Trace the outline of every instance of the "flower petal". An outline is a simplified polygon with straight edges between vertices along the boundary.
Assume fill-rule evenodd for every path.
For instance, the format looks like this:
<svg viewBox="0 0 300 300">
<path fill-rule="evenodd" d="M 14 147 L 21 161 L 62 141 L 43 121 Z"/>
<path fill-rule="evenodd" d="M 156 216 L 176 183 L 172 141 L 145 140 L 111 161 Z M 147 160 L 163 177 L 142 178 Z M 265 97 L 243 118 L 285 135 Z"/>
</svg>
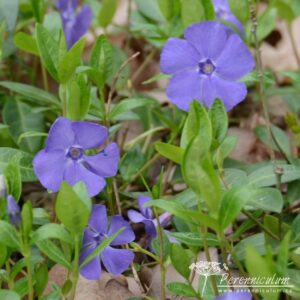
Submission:
<svg viewBox="0 0 300 300">
<path fill-rule="evenodd" d="M 57 3 L 57 8 L 62 11 L 71 10 L 75 11 L 77 6 L 77 0 L 58 0 Z"/>
<path fill-rule="evenodd" d="M 107 211 L 105 206 L 104 205 L 96 204 L 92 206 L 92 212 L 88 223 L 89 225 L 95 232 L 100 233 L 107 233 Z"/>
<path fill-rule="evenodd" d="M 49 132 L 48 137 L 46 144 L 46 148 L 44 148 L 48 151 L 57 150 L 64 150 L 64 151 L 70 147 L 74 142 L 75 135 L 72 129 L 72 122 L 66 118 L 60 117 L 56 119 L 56 120 L 52 125 Z"/>
<path fill-rule="evenodd" d="M 54 192 L 58 191 L 63 180 L 64 169 L 66 165 L 67 161 L 66 157 L 64 152 L 60 150 L 51 151 L 47 152 L 46 150 L 42 150 L 38 152 L 33 161 L 33 167 L 36 175 L 43 186 L 48 189 Z"/>
<path fill-rule="evenodd" d="M 115 143 L 111 143 L 113 144 L 108 145 L 104 150 L 99 153 L 95 155 L 89 156 L 85 156 L 84 159 L 86 162 L 88 166 L 87 167 L 88 169 L 102 177 L 111 177 L 116 175 L 118 170 L 119 156 L 119 152 L 118 145 Z"/>
<path fill-rule="evenodd" d="M 251 300 L 252 298 L 252 297 L 251 293 L 247 292 L 240 292 L 236 291 L 238 292 L 228 292 L 221 295 L 214 299 L 217 300 Z"/>
<path fill-rule="evenodd" d="M 145 217 L 140 213 L 135 210 L 130 209 L 129 211 L 128 209 L 128 218 L 134 223 L 139 223 L 144 221 L 145 219 Z"/>
<path fill-rule="evenodd" d="M 173 76 L 168 86 L 167 91 L 167 96 L 176 106 L 185 111 L 188 111 L 190 103 L 195 99 L 201 100 L 201 78 L 197 71 L 183 71 Z"/>
<path fill-rule="evenodd" d="M 102 270 L 99 256 L 97 256 L 94 258 L 80 269 L 80 274 L 84 277 L 89 280 L 96 280 L 100 278 Z M 80 255 L 79 262 L 80 264 L 84 262 L 84 261 L 92 252 L 92 251 L 98 246 L 94 245 L 83 250 Z"/>
<path fill-rule="evenodd" d="M 108 132 L 107 128 L 98 124 L 90 122 L 82 121 L 72 122 L 72 129 L 74 130 L 75 136 L 75 143 L 82 147 L 84 149 L 89 149 L 98 147 L 104 143 L 108 136 Z"/>
<path fill-rule="evenodd" d="M 219 76 L 227 80 L 237 80 L 249 72 L 253 69 L 255 65 L 253 57 L 251 53 L 242 40 L 237 34 L 233 34 L 229 37 L 224 49 L 221 54 L 218 58 L 216 62 L 216 71 Z"/>
<path fill-rule="evenodd" d="M 168 74 L 173 74 L 177 72 L 183 71 L 184 69 L 191 68 L 197 68 L 199 62 L 201 58 L 199 53 L 185 40 L 177 38 L 170 38 L 165 45 L 161 53 L 160 66 L 162 72 Z"/>
<path fill-rule="evenodd" d="M 111 245 L 114 246 L 122 245 L 127 244 L 135 240 L 135 235 L 131 227 L 127 221 L 125 221 L 123 217 L 118 215 L 114 215 L 116 216 L 112 216 L 109 231 L 108 229 L 107 235 L 110 236 L 117 232 L 120 228 L 124 228 L 124 230 L 112 241 Z"/>
<path fill-rule="evenodd" d="M 88 246 L 95 243 L 95 239 L 94 238 L 95 234 L 91 229 L 87 228 L 84 231 L 83 239 L 82 244 L 84 246 Z"/>
<path fill-rule="evenodd" d="M 202 92 L 201 101 L 203 104 L 204 102 L 207 107 L 211 107 L 211 106 L 216 98 L 217 98 L 217 92 L 215 87 L 213 83 L 213 80 L 214 76 L 209 77 L 203 78 L 203 82 L 201 92 Z"/>
<path fill-rule="evenodd" d="M 138 201 L 139 209 L 144 216 L 148 219 L 153 219 L 154 215 L 152 209 L 148 207 L 145 207 L 145 203 L 149 202 L 151 199 L 151 197 L 142 195 L 141 194 L 138 198 Z"/>
<path fill-rule="evenodd" d="M 133 261 L 134 257 L 134 253 L 128 250 L 122 249 L 116 249 L 109 246 L 104 249 L 104 250 L 101 255 L 101 258 L 104 265 L 108 272 L 116 276 L 119 275 L 126 270 Z"/>
<path fill-rule="evenodd" d="M 82 181 L 84 182 L 88 191 L 90 197 L 97 195 L 100 191 L 102 191 L 106 184 L 106 181 L 101 177 L 87 169 L 83 164 L 77 161 L 73 161 L 72 159 L 69 159 L 67 164 L 66 165 L 64 173 L 63 178 L 66 181 L 72 186 L 76 184 L 77 182 Z"/>
<path fill-rule="evenodd" d="M 145 230 L 146 232 L 151 238 L 156 236 L 157 234 L 156 227 L 154 221 L 150 220 L 144 220 L 143 222 L 145 225 Z"/>
<path fill-rule="evenodd" d="M 76 17 L 72 31 L 71 45 L 69 45 L 69 47 L 76 43 L 88 30 L 93 18 L 93 13 L 89 5 L 83 5 L 82 9 Z"/>
<path fill-rule="evenodd" d="M 216 92 L 217 97 L 221 99 L 225 106 L 228 112 L 231 109 L 246 98 L 247 94 L 247 89 L 245 84 L 243 83 L 229 81 L 223 80 L 223 79 L 216 76 L 212 79 L 212 84 L 215 86 Z"/>
<path fill-rule="evenodd" d="M 186 29 L 184 34 L 186 39 L 191 45 L 195 47 L 204 59 L 208 59 L 214 60 L 218 58 L 222 51 L 226 43 L 227 37 L 227 27 L 220 22 L 212 21 L 207 21 L 195 24 L 190 26 Z"/>
</svg>

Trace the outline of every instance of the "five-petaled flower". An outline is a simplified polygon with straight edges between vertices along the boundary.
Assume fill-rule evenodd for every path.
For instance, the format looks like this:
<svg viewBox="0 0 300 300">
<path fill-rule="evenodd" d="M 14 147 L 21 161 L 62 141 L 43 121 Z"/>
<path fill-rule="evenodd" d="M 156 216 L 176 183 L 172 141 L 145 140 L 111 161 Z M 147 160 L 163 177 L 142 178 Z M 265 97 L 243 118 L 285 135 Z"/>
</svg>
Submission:
<svg viewBox="0 0 300 300">
<path fill-rule="evenodd" d="M 221 21 L 229 22 L 230 23 L 235 26 L 238 31 L 239 31 L 241 35 L 244 35 L 244 29 L 242 24 L 239 20 L 232 12 L 228 3 L 228 0 L 213 0 L 214 7 L 217 19 Z"/>
<path fill-rule="evenodd" d="M 134 223 L 144 223 L 146 232 L 150 238 L 150 240 L 155 237 L 157 236 L 157 220 L 154 215 L 153 211 L 149 208 L 145 207 L 146 203 L 152 199 L 148 196 L 144 196 L 142 195 L 138 197 L 138 205 L 140 212 L 133 210 L 132 209 L 128 211 L 128 218 Z M 162 228 L 166 226 L 169 222 L 172 216 L 170 213 L 163 213 L 163 214 L 159 216 L 159 221 L 160 225 Z M 163 230 L 170 242 L 177 243 L 177 240 L 171 236 L 170 237 L 170 232 L 167 230 Z"/>
<path fill-rule="evenodd" d="M 21 221 L 21 217 L 20 208 L 16 201 L 12 195 L 8 195 L 6 201 L 7 199 L 7 214 L 10 221 L 13 225 L 17 226 L 19 225 Z"/>
<path fill-rule="evenodd" d="M 122 216 L 118 215 L 112 216 L 108 226 L 106 207 L 98 204 L 93 206 L 91 216 L 89 220 L 88 227 L 84 232 L 82 251 L 80 257 L 80 264 L 83 264 L 85 260 L 101 243 L 104 239 L 110 237 L 120 229 L 123 228 L 123 230 L 101 253 L 86 264 L 81 267 L 80 271 L 81 275 L 90 280 L 96 280 L 100 278 L 102 270 L 101 263 L 102 262 L 108 272 L 116 276 L 125 271 L 132 262 L 134 258 L 134 253 L 128 250 L 111 247 L 112 246 L 120 246 L 131 242 L 135 239 L 135 235 L 128 222 L 124 220 Z"/>
<path fill-rule="evenodd" d="M 251 300 L 252 298 L 251 293 L 247 292 L 240 291 L 237 291 L 233 292 L 228 292 L 221 295 L 215 298 L 215 300 Z"/>
<path fill-rule="evenodd" d="M 57 0 L 57 7 L 60 12 L 64 31 L 67 43 L 68 48 L 71 48 L 73 44 L 75 44 L 87 31 L 92 21 L 93 15 L 91 8 L 87 5 L 83 5 L 81 10 L 77 15 L 77 0 Z"/>
<path fill-rule="evenodd" d="M 90 196 L 96 195 L 105 187 L 106 183 L 104 178 L 116 175 L 118 169 L 119 153 L 118 146 L 114 143 L 110 144 L 97 154 L 93 155 L 86 155 L 85 150 L 97 148 L 103 145 L 108 136 L 108 131 L 106 127 L 91 122 L 81 121 L 71 121 L 60 116 L 53 124 L 50 129 L 45 149 L 41 150 L 34 159 L 33 164 L 35 173 L 44 187 L 54 192 L 59 190 L 62 181 L 66 181 L 72 186 L 82 180 L 85 184 Z"/>
<path fill-rule="evenodd" d="M 229 110 L 243 100 L 244 100 L 247 94 L 247 89 L 245 84 L 237 81 L 242 77 L 252 70 L 254 66 L 254 60 L 250 52 L 238 34 L 234 33 L 230 28 L 219 22 L 215 21 L 206 21 L 189 26 L 185 31 L 185 39 L 174 38 L 170 38 L 167 42 L 162 51 L 160 64 L 162 72 L 168 74 L 173 75 L 167 89 L 167 94 L 170 100 L 182 110 L 188 111 L 190 103 L 195 99 L 207 106 L 210 107 L 216 98 L 220 98 L 223 102 L 227 110 Z"/>
</svg>

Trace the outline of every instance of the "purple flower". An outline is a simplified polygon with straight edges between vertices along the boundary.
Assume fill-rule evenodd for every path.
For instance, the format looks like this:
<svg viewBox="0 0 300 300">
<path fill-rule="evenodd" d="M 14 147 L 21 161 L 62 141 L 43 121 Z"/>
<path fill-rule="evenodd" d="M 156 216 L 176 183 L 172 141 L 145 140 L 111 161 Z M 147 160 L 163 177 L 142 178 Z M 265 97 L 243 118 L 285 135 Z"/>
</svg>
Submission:
<svg viewBox="0 0 300 300">
<path fill-rule="evenodd" d="M 214 299 L 217 300 L 251 300 L 252 298 L 251 293 L 247 292 L 241 292 L 235 291 L 237 292 L 228 292 L 221 295 Z"/>
<path fill-rule="evenodd" d="M 21 216 L 20 209 L 16 201 L 12 195 L 8 195 L 7 198 L 7 214 L 11 223 L 16 226 L 17 226 L 20 224 L 21 220 Z"/>
<path fill-rule="evenodd" d="M 229 110 L 240 102 L 246 97 L 247 93 L 246 85 L 237 81 L 243 76 L 252 70 L 254 66 L 254 61 L 250 52 L 240 37 L 230 29 L 221 23 L 214 21 L 207 21 L 192 25 L 185 30 L 185 39 L 171 38 L 168 40 L 162 51 L 160 64 L 162 72 L 168 74 L 173 75 L 166 92 L 170 100 L 182 110 L 188 111 L 190 103 L 196 99 L 206 106 L 210 107 L 216 98 L 220 98 L 224 103 L 227 110 Z"/>
<path fill-rule="evenodd" d="M 217 19 L 221 21 L 225 21 L 230 23 L 234 25 L 239 31 L 241 35 L 244 35 L 244 29 L 242 24 L 238 19 L 232 12 L 228 3 L 228 0 L 213 0 L 214 7 Z"/>
<path fill-rule="evenodd" d="M 96 280 L 100 278 L 102 269 L 101 266 L 101 261 L 108 272 L 116 276 L 125 271 L 132 262 L 134 258 L 134 254 L 129 250 L 110 247 L 113 246 L 120 246 L 131 242 L 136 238 L 128 222 L 124 220 L 122 216 L 116 215 L 111 217 L 110 225 L 108 227 L 106 207 L 103 205 L 94 205 L 89 222 L 89 227 L 84 232 L 82 251 L 80 257 L 80 264 L 82 264 L 87 257 L 99 246 L 104 239 L 111 236 L 121 228 L 125 229 L 111 242 L 110 246 L 107 246 L 99 256 L 97 256 L 81 268 L 80 272 L 82 276 L 90 280 Z"/>
<path fill-rule="evenodd" d="M 149 235 L 150 239 L 155 238 L 157 235 L 157 220 L 154 215 L 153 212 L 150 208 L 145 207 L 145 203 L 146 203 L 152 199 L 148 196 L 139 196 L 138 199 L 138 204 L 140 212 L 133 210 L 132 209 L 128 211 L 128 218 L 134 223 L 144 223 L 146 232 Z M 165 213 L 159 216 L 159 222 L 161 227 L 165 227 L 169 222 L 171 218 L 171 214 L 169 213 Z M 164 231 L 170 242 L 177 242 L 174 238 L 169 235 L 169 231 L 165 230 Z"/>
<path fill-rule="evenodd" d="M 33 164 L 35 173 L 44 187 L 54 192 L 59 190 L 62 181 L 66 181 L 72 186 L 82 180 L 85 184 L 90 196 L 96 195 L 105 187 L 106 183 L 104 178 L 116 175 L 118 169 L 119 153 L 118 146 L 114 143 L 110 144 L 101 151 L 95 155 L 86 155 L 84 150 L 95 148 L 103 145 L 108 136 L 108 132 L 107 128 L 91 122 L 79 121 L 74 122 L 60 116 L 53 124 L 50 129 L 45 149 L 41 150 L 34 159 Z"/>
<path fill-rule="evenodd" d="M 66 39 L 68 48 L 71 48 L 73 44 L 75 44 L 87 31 L 92 21 L 93 15 L 91 8 L 87 5 L 83 5 L 81 10 L 77 15 L 77 0 L 57 0 L 57 7 L 60 12 L 63 25 L 63 29 L 65 34 Z"/>
</svg>

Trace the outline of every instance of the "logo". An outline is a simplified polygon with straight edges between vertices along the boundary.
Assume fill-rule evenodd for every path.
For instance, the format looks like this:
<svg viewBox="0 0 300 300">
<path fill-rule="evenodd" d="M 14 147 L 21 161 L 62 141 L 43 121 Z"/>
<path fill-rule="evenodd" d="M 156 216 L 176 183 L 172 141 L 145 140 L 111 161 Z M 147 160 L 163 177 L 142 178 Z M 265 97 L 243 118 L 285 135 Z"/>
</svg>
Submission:
<svg viewBox="0 0 300 300">
<path fill-rule="evenodd" d="M 277 293 L 281 291 L 287 291 L 295 286 L 289 284 L 290 278 L 288 277 L 279 277 L 275 274 L 271 277 L 264 276 L 252 277 L 234 277 L 230 275 L 229 269 L 227 265 L 216 262 L 199 261 L 191 264 L 189 268 L 201 276 L 204 276 L 204 282 L 201 294 L 203 297 L 209 276 L 219 275 L 220 277 L 219 283 L 217 285 L 220 292 L 226 292 L 231 289 L 237 289 L 240 291 L 251 291 L 255 293 Z"/>
</svg>

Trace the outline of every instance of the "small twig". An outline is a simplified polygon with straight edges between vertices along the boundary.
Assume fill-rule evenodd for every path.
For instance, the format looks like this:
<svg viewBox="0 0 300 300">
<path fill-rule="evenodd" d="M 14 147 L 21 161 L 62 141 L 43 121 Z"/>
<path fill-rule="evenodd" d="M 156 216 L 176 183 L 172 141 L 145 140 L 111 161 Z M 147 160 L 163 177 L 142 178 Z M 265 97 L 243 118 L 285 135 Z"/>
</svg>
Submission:
<svg viewBox="0 0 300 300">
<path fill-rule="evenodd" d="M 122 214 L 120 199 L 118 191 L 117 184 L 115 179 L 113 179 L 113 190 L 115 195 L 116 203 L 119 216 L 120 215 Z"/>
</svg>

